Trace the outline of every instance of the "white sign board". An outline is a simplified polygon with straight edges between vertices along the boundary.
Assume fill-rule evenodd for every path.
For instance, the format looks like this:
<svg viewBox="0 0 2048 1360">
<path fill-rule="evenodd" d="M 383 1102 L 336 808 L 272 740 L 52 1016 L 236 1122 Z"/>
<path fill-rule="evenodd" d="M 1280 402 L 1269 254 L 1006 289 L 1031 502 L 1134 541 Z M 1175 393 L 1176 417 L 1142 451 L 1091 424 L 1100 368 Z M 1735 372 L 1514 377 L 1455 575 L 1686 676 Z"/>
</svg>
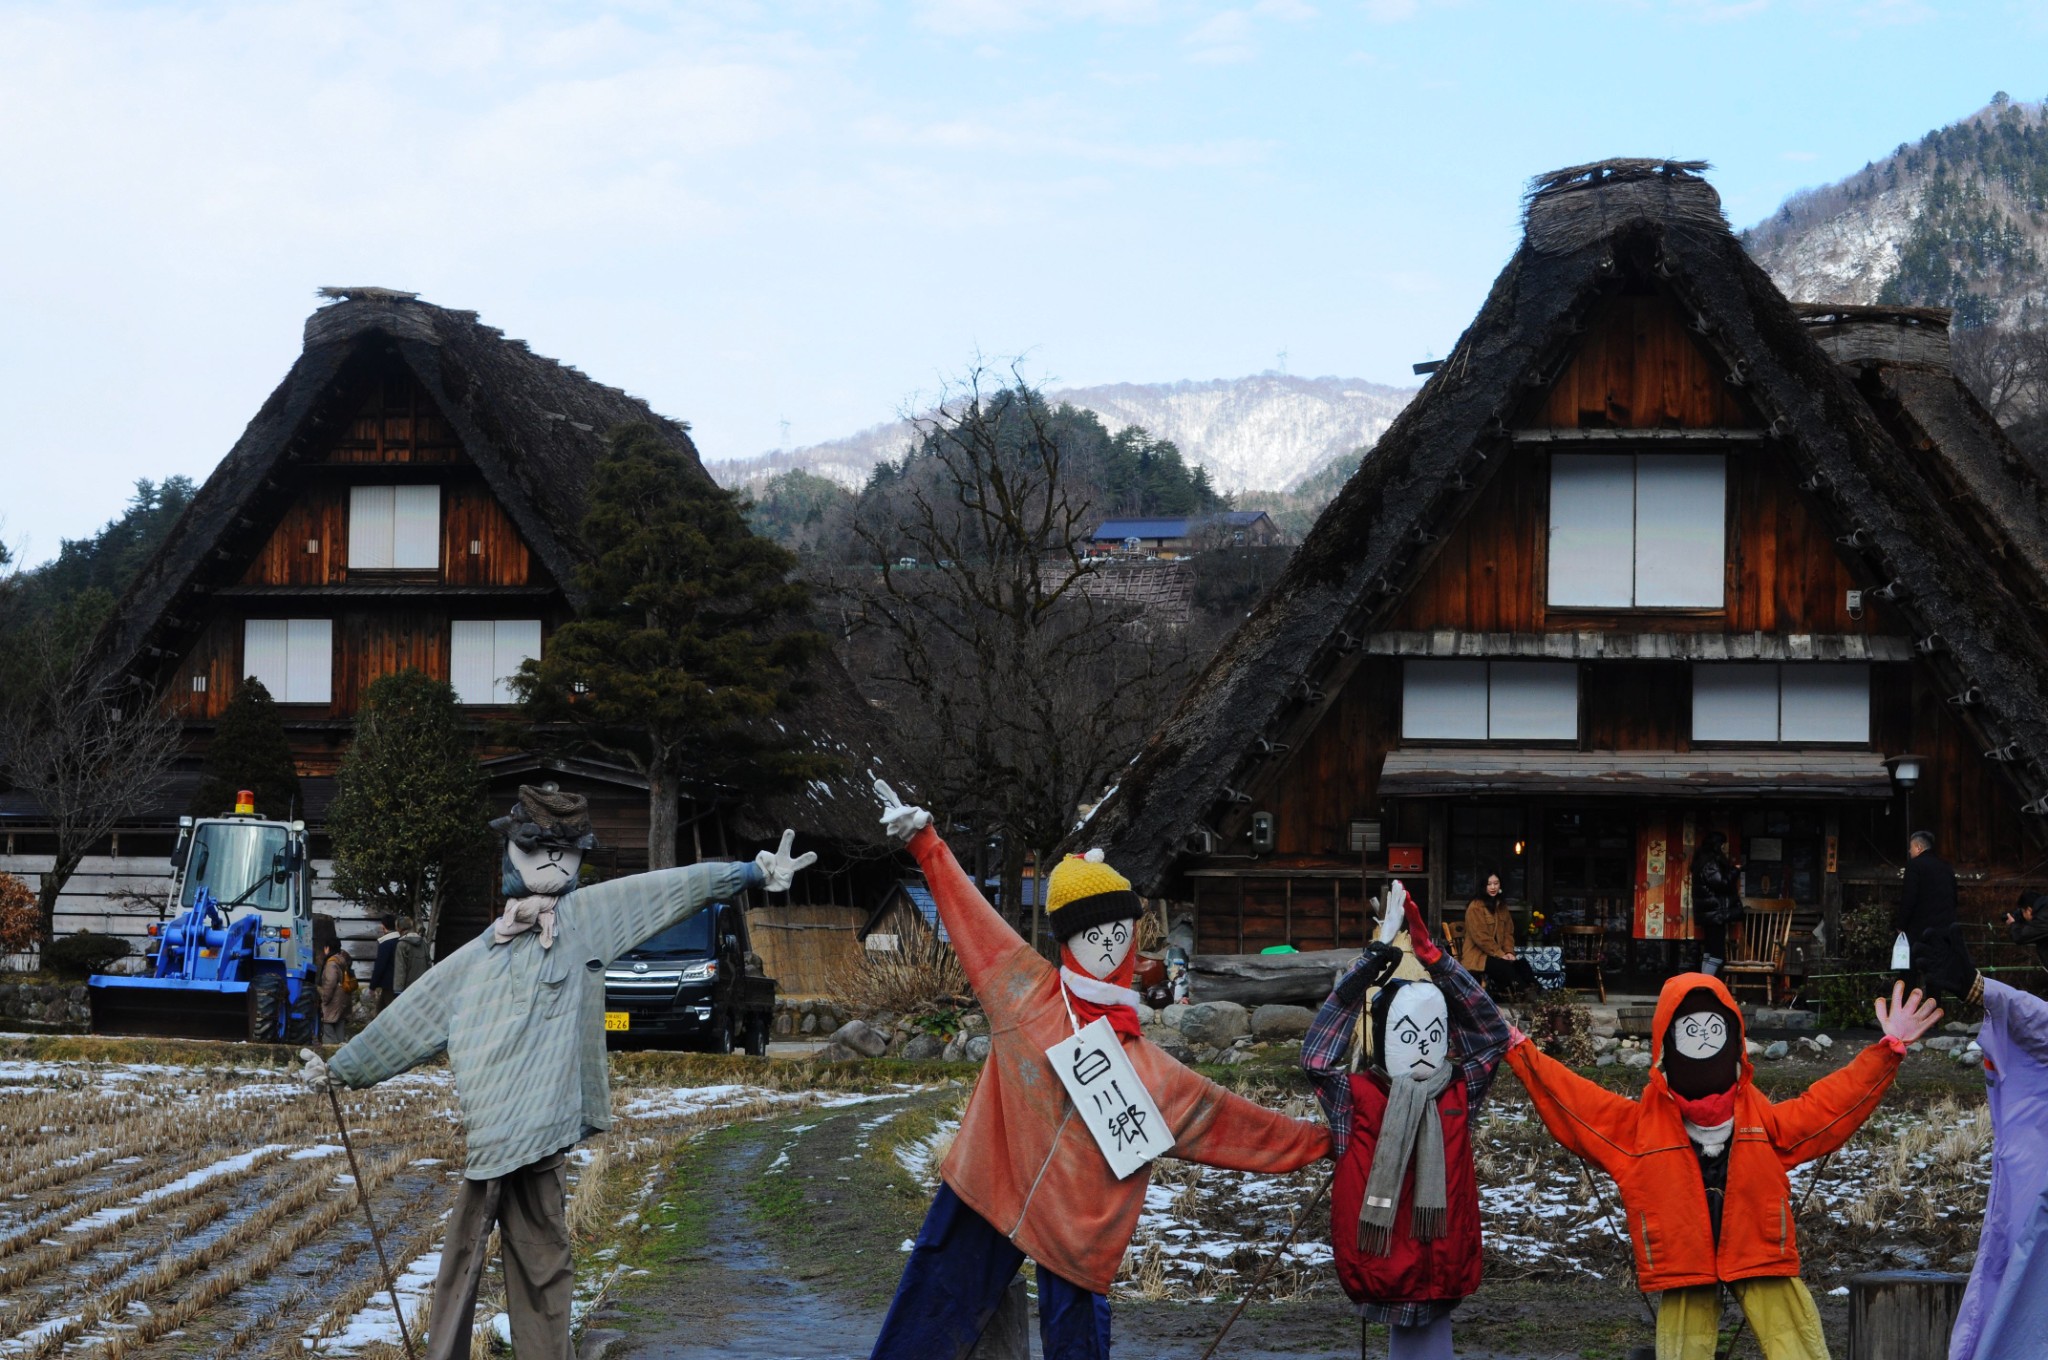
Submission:
<svg viewBox="0 0 2048 1360">
<path fill-rule="evenodd" d="M 874 952 L 893 952 L 899 949 L 899 937 L 893 933 L 875 933 L 866 937 L 865 946 L 867 950 Z"/>
<path fill-rule="evenodd" d="M 1098 1018 L 1073 1036 L 1050 1047 L 1046 1054 L 1073 1102 L 1077 1113 L 1102 1151 L 1116 1179 L 1121 1180 L 1172 1149 L 1174 1139 L 1147 1090 L 1137 1076 L 1108 1020 Z"/>
</svg>

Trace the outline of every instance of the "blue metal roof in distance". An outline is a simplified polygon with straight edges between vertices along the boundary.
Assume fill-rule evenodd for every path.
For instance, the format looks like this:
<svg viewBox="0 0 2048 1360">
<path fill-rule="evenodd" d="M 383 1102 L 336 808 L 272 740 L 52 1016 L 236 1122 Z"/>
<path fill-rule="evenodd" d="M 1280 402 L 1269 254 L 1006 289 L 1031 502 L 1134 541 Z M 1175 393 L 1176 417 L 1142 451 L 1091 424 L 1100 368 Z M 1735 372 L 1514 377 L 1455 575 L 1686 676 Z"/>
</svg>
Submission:
<svg viewBox="0 0 2048 1360">
<path fill-rule="evenodd" d="M 1103 522 L 1092 537 L 1097 541 L 1120 541 L 1127 538 L 1151 539 L 1186 538 L 1192 526 L 1220 523 L 1230 527 L 1247 527 L 1267 515 L 1262 509 L 1222 512 L 1206 516 L 1173 518 L 1165 517 L 1113 519 Z"/>
</svg>

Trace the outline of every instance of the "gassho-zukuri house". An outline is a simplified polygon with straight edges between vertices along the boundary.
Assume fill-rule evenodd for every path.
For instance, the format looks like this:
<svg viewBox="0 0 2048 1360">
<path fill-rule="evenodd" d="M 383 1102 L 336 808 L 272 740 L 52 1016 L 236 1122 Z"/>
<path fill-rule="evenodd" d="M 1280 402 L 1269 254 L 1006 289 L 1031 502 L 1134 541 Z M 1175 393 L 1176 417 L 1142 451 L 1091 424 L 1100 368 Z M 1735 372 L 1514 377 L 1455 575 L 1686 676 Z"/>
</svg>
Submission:
<svg viewBox="0 0 2048 1360">
<path fill-rule="evenodd" d="M 475 727 L 493 809 L 509 807 L 520 783 L 547 780 L 588 796 L 603 848 L 591 861 L 606 876 L 645 869 L 649 804 L 644 779 L 621 765 L 504 745 L 492 732 L 512 714 L 508 676 L 583 606 L 576 576 L 587 481 L 614 428 L 649 424 L 702 471 L 686 426 L 477 320 L 390 289 L 322 290 L 332 299 L 306 321 L 303 351 L 122 599 L 100 645 L 111 663 L 153 687 L 184 718 L 188 755 L 156 808 L 132 820 L 86 860 L 58 903 L 58 933 L 87 928 L 142 940 L 157 912 L 118 890 L 158 890 L 213 727 L 245 675 L 256 675 L 279 703 L 301 781 L 314 848 L 362 697 L 375 678 L 410 667 L 451 683 Z M 838 929 L 855 952 L 859 927 L 894 890 L 901 873 L 875 822 L 866 769 L 882 750 L 877 718 L 834 657 L 818 661 L 809 692 L 784 722 L 801 737 L 840 757 L 842 773 L 773 798 L 746 800 L 703 786 L 684 798 L 677 859 L 749 857 L 790 825 L 821 862 L 799 878 L 792 903 L 752 914 L 754 942 L 773 972 L 778 935 L 797 907 L 807 929 Z M 50 861 L 37 809 L 11 795 L 0 802 L 0 869 L 34 878 Z M 353 905 L 326 898 L 319 908 L 340 916 L 345 943 L 375 934 Z M 439 935 L 443 950 L 472 936 L 484 922 L 449 918 Z"/>
<path fill-rule="evenodd" d="M 1485 872 L 1501 872 L 1510 900 L 1558 925 L 1592 926 L 1610 972 L 1662 975 L 1698 960 L 1686 866 L 1706 832 L 1727 832 L 1750 899 L 1794 904 L 1795 940 L 1860 905 L 1895 897 L 1911 828 L 1929 828 L 1961 877 L 1965 918 L 2002 913 L 2048 854 L 2048 737 L 2044 481 L 1950 372 L 1944 311 L 1791 305 L 1744 251 L 1696 163 L 1614 161 L 1549 174 L 1530 190 L 1523 239 L 1471 326 L 1309 534 L 1276 586 L 1182 698 L 1083 832 L 1148 893 L 1195 917 L 1199 952 L 1358 947 L 1366 940 L 1368 897 L 1399 876 L 1436 916 L 1459 914 Z"/>
</svg>

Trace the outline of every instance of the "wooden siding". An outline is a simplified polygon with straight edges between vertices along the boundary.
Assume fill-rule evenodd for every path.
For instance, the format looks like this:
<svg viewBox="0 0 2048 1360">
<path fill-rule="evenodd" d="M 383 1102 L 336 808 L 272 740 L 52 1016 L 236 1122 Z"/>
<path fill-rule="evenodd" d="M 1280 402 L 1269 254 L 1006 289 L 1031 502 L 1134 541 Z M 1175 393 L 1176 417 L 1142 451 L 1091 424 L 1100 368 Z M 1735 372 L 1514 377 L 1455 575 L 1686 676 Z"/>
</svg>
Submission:
<svg viewBox="0 0 2048 1360">
<path fill-rule="evenodd" d="M 443 486 L 443 580 L 450 585 L 512 586 L 532 584 L 535 580 L 531 553 L 504 507 L 481 481 L 456 481 Z"/>
<path fill-rule="evenodd" d="M 1829 529 L 1791 480 L 1778 455 L 1768 447 L 1728 446 L 1728 557 L 1722 610 L 1601 611 L 1552 609 L 1546 604 L 1549 452 L 1519 446 L 1444 540 L 1412 590 L 1382 627 L 1391 630 L 1457 629 L 1480 632 L 1598 631 L 1605 632 L 1676 631 L 1875 634 L 1896 632 L 1898 627 L 1868 596 L 1860 620 L 1849 617 L 1845 592 L 1883 584 L 1862 579 L 1843 557 Z"/>
<path fill-rule="evenodd" d="M 332 484 L 306 487 L 286 511 L 242 577 L 242 585 L 296 586 L 336 584 L 346 579 L 348 491 L 344 486 Z"/>
<path fill-rule="evenodd" d="M 1366 880 L 1356 871 L 1298 871 L 1281 874 L 1261 874 L 1257 868 L 1226 876 L 1195 876 L 1190 883 L 1197 953 L 1254 953 L 1273 945 L 1290 944 L 1304 951 L 1364 946 L 1369 930 Z"/>
<path fill-rule="evenodd" d="M 333 463 L 452 463 L 466 461 L 454 429 L 416 379 L 401 363 L 394 358 L 364 375 L 353 413 L 324 451 L 324 460 Z"/>
<path fill-rule="evenodd" d="M 1737 428 L 1756 424 L 1715 364 L 1699 347 L 1675 304 L 1661 295 L 1622 295 L 1601 303 L 1590 320 L 1583 342 L 1542 399 L 1528 425 L 1553 428 Z"/>
<path fill-rule="evenodd" d="M 484 483 L 473 474 L 455 476 L 441 484 L 442 543 L 440 580 L 456 586 L 520 586 L 534 583 L 532 555 L 508 513 Z M 338 483 L 307 485 L 290 505 L 242 577 L 241 584 L 269 586 L 335 585 L 348 582 L 348 485 Z M 392 580 L 395 573 L 380 571 L 357 579 Z M 434 578 L 433 572 L 406 572 L 403 579 Z"/>
</svg>

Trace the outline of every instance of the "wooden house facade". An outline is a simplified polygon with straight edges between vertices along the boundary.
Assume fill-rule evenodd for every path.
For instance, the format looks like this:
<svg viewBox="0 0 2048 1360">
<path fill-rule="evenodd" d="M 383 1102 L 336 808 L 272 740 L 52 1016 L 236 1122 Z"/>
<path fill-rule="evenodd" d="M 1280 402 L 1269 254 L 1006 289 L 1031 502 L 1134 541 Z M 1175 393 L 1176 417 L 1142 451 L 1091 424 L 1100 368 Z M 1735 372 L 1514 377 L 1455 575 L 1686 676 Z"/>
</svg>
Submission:
<svg viewBox="0 0 2048 1360">
<path fill-rule="evenodd" d="M 578 536 L 589 478 L 611 431 L 630 422 L 653 427 L 704 474 L 686 427 L 461 313 L 386 289 L 334 290 L 306 324 L 303 352 L 124 597 L 100 644 L 108 663 L 151 685 L 186 722 L 189 756 L 158 810 L 123 828 L 60 907 L 59 926 L 140 934 L 149 918 L 97 889 L 113 879 L 157 876 L 216 723 L 245 675 L 259 678 L 280 705 L 316 838 L 365 693 L 376 679 L 410 667 L 450 683 L 474 726 L 493 806 L 509 806 L 520 783 L 550 779 L 589 796 L 602 849 L 593 860 L 602 873 L 636 872 L 647 865 L 646 781 L 616 764 L 525 748 L 515 734 L 509 676 L 583 607 L 576 570 L 586 551 Z M 875 715 L 829 656 L 787 728 L 841 757 L 844 773 L 783 797 L 748 801 L 705 787 L 683 807 L 679 860 L 749 856 L 789 824 L 822 857 L 798 893 L 816 907 L 870 908 L 900 872 L 874 825 L 863 771 L 878 749 Z M 34 878 L 40 847 L 33 809 L 9 808 L 1 865 Z M 442 947 L 466 938 L 481 922 L 449 920 Z"/>
<path fill-rule="evenodd" d="M 2002 911 L 2048 856 L 2048 738 L 2044 484 L 1947 368 L 1945 316 L 1927 311 L 1792 307 L 1744 252 L 1695 165 L 1612 161 L 1546 176 L 1530 193 L 1523 241 L 1463 338 L 1306 538 L 1286 574 L 1188 691 L 1087 831 L 1145 891 L 1192 911 L 1202 952 L 1362 946 L 1369 897 L 1400 876 L 1436 916 L 1460 911 L 1487 872 L 1500 872 L 1511 900 L 1551 924 L 1598 927 L 1609 966 L 1652 977 L 1698 960 L 1686 866 L 1708 831 L 1728 833 L 1752 898 L 1794 902 L 1802 932 L 1895 892 L 1910 830 L 1926 827 L 1963 878 L 1966 912 Z"/>
</svg>

